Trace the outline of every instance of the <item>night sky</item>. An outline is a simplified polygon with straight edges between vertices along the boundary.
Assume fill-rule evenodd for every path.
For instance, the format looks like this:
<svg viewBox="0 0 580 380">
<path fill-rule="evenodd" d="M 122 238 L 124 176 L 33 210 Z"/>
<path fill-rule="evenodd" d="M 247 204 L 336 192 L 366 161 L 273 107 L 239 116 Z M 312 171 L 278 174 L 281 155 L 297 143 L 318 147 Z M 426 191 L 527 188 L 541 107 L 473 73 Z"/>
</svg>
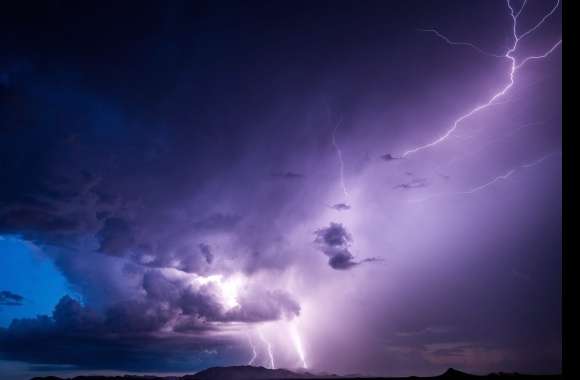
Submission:
<svg viewBox="0 0 580 380">
<path fill-rule="evenodd" d="M 433 375 L 452 367 L 475 373 L 503 372 L 556 373 L 561 372 L 562 173 L 561 140 L 561 5 L 556 0 L 402 1 L 219 1 L 15 1 L 0 11 L 0 372 L 8 379 L 25 379 L 35 375 L 74 375 L 92 373 L 191 373 L 212 366 L 248 364 L 323 372 L 390 376 Z"/>
</svg>

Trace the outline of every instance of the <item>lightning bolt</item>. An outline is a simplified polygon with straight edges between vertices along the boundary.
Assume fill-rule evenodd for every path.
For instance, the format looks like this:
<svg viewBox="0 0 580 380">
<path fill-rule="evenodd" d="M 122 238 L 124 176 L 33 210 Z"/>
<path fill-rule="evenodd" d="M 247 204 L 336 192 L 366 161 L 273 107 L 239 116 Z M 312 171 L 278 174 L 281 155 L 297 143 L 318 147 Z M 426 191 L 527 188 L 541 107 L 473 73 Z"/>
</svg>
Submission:
<svg viewBox="0 0 580 380">
<path fill-rule="evenodd" d="M 302 367 L 306 369 L 308 367 L 306 362 L 304 349 L 302 343 L 302 341 L 297 329 L 296 325 L 292 322 L 290 325 L 290 334 L 296 351 L 302 363 Z"/>
<path fill-rule="evenodd" d="M 513 44 L 507 49 L 506 53 L 498 57 L 509 60 L 510 66 L 507 83 L 497 92 L 485 102 L 479 105 L 457 118 L 449 129 L 442 135 L 431 142 L 406 151 L 401 156 L 406 157 L 410 155 L 435 146 L 447 140 L 464 121 L 470 118 L 474 115 L 490 107 L 510 90 L 514 84 L 517 71 L 523 67 L 530 61 L 543 59 L 547 57 L 557 49 L 562 43 L 561 39 L 543 54 L 525 57 L 519 61 L 514 55 L 517 52 L 520 41 L 541 27 L 544 23 L 558 8 L 561 0 L 557 0 L 553 8 L 532 27 L 523 33 L 518 34 L 518 25 L 517 21 L 528 1 L 524 1 L 517 13 L 512 6 L 510 0 L 506 0 L 512 22 Z M 496 56 L 487 52 L 473 44 L 465 42 L 456 42 L 452 41 L 434 29 L 422 29 L 424 31 L 433 33 L 450 45 L 461 45 L 468 46 L 483 54 L 487 55 Z"/>
<path fill-rule="evenodd" d="M 490 181 L 484 184 L 471 189 L 464 192 L 460 192 L 460 194 L 472 194 L 476 192 L 480 191 L 488 187 L 501 180 L 505 180 L 512 176 L 516 171 L 515 169 L 510 169 L 508 172 L 503 175 L 498 176 L 494 178 Z"/>
<path fill-rule="evenodd" d="M 275 369 L 274 355 L 273 354 L 272 347 L 270 343 L 264 336 L 261 331 L 262 330 L 258 330 L 258 334 L 260 339 L 264 344 L 267 350 L 270 362 L 270 367 L 271 369 Z"/>
<path fill-rule="evenodd" d="M 526 164 L 521 165 L 522 168 L 530 168 L 540 164 L 551 157 L 555 155 L 558 155 L 562 153 L 560 152 L 552 152 L 554 153 L 550 153 L 536 160 Z"/>
<path fill-rule="evenodd" d="M 526 169 L 531 168 L 538 165 L 542 163 L 551 157 L 555 155 L 561 154 L 561 152 L 553 152 L 545 155 L 538 159 L 528 163 L 522 164 L 515 168 L 510 169 L 506 173 L 493 178 L 487 182 L 483 184 L 464 191 L 456 192 L 435 194 L 424 198 L 411 200 L 408 202 L 413 203 L 420 203 L 431 199 L 445 196 L 464 195 L 469 195 L 483 190 L 487 188 L 500 181 L 506 180 L 516 173 L 522 169 Z"/>
<path fill-rule="evenodd" d="M 348 198 L 349 196 L 344 176 L 344 161 L 342 151 L 337 142 L 336 137 L 336 133 L 338 129 L 342 123 L 342 117 L 336 124 L 332 132 L 331 137 L 332 144 L 336 152 L 338 160 L 339 166 L 340 184 L 345 198 Z M 332 123 L 332 111 L 329 103 L 325 100 L 329 123 Z"/>
<path fill-rule="evenodd" d="M 484 55 L 497 58 L 502 58 L 506 55 L 501 55 L 490 53 L 482 49 L 476 45 L 468 42 L 461 42 L 453 41 L 448 38 L 435 29 L 417 29 L 418 31 L 431 33 L 444 40 L 447 44 L 451 45 L 460 46 L 466 46 L 471 48 L 475 50 Z"/>
<path fill-rule="evenodd" d="M 342 122 L 342 118 L 336 125 L 333 130 L 332 137 L 332 143 L 336 151 L 339 163 L 340 182 L 345 198 L 349 198 L 349 194 L 345 183 L 344 174 L 344 162 L 343 158 L 342 151 L 336 141 L 336 132 Z"/>
<path fill-rule="evenodd" d="M 248 341 L 252 351 L 252 356 L 248 363 L 248 365 L 252 365 L 256 359 L 257 357 L 257 353 L 256 348 L 251 337 L 249 333 L 247 333 Z"/>
<path fill-rule="evenodd" d="M 458 156 L 454 157 L 447 162 L 443 164 L 436 167 L 434 171 L 437 172 L 447 169 L 452 166 L 462 161 L 463 158 L 476 156 L 482 152 L 486 150 L 491 146 L 498 142 L 509 139 L 525 129 L 545 124 L 545 122 L 534 122 L 530 123 L 527 123 L 515 128 L 504 135 L 494 138 L 483 144 L 476 149 L 472 150 L 468 152 L 463 152 Z M 467 136 L 460 139 L 467 140 L 475 138 L 475 136 Z M 459 136 L 455 136 L 455 138 L 459 138 Z"/>
</svg>

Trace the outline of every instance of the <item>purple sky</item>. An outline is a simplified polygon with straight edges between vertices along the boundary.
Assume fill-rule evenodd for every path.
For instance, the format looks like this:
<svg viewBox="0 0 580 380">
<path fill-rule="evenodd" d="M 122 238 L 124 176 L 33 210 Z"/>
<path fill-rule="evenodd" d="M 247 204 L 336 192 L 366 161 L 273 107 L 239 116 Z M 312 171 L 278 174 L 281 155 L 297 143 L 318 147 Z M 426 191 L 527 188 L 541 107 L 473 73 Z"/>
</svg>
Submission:
<svg viewBox="0 0 580 380">
<path fill-rule="evenodd" d="M 31 311 L 0 328 L 0 369 L 16 380 L 35 374 L 126 373 L 185 373 L 216 365 L 250 364 L 346 374 L 429 375 L 453 367 L 472 372 L 513 371 L 538 373 L 561 372 L 561 43 L 561 6 L 555 1 L 534 0 L 509 2 L 485 1 L 296 2 L 99 4 L 40 3 L 32 10 L 16 7 L 0 17 L 0 30 L 6 51 L 0 63 L 0 114 L 4 138 L 0 142 L 0 248 L 11 254 L 4 242 L 19 240 L 53 264 L 70 289 L 50 312 L 25 304 L 53 280 L 49 275 L 35 276 L 28 265 L 14 264 L 19 277 L 38 283 L 38 289 L 22 295 L 10 281 L 0 282 L 0 314 L 22 306 Z"/>
</svg>

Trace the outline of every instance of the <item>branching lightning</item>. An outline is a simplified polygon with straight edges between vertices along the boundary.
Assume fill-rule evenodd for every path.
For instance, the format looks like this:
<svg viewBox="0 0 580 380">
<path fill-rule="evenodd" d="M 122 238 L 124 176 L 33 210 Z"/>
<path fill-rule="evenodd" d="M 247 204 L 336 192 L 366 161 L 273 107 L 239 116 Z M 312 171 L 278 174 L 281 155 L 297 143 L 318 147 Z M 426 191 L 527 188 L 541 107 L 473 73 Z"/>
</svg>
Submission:
<svg viewBox="0 0 580 380">
<path fill-rule="evenodd" d="M 258 329 L 258 334 L 260 339 L 264 344 L 266 348 L 269 358 L 270 364 L 270 368 L 272 369 L 276 369 L 275 364 L 274 357 L 271 344 L 270 343 L 264 336 L 262 332 Z"/>
<path fill-rule="evenodd" d="M 457 46 L 466 46 L 471 48 L 475 50 L 484 55 L 497 58 L 504 58 L 506 55 L 501 55 L 490 53 L 482 49 L 476 45 L 468 42 L 463 42 L 453 41 L 448 38 L 435 29 L 418 29 L 418 31 L 432 33 L 438 37 L 444 40 L 447 44 Z"/>
<path fill-rule="evenodd" d="M 496 137 L 479 146 L 478 148 L 467 152 L 463 152 L 458 156 L 454 157 L 446 163 L 438 166 L 435 170 L 437 172 L 447 169 L 453 165 L 458 164 L 456 163 L 461 162 L 464 157 L 472 157 L 477 155 L 486 150 L 494 144 L 503 140 L 511 138 L 522 131 L 529 128 L 536 126 L 545 124 L 545 122 L 535 122 L 531 123 L 527 123 L 515 128 L 502 136 Z M 466 140 L 475 138 L 475 136 L 467 136 L 460 139 Z M 460 138 L 460 137 L 456 135 L 455 138 Z"/>
<path fill-rule="evenodd" d="M 510 67 L 508 75 L 509 79 L 503 87 L 485 102 L 479 105 L 457 118 L 452 125 L 443 135 L 431 142 L 406 151 L 401 156 L 406 157 L 412 154 L 435 146 L 445 141 L 452 135 L 462 122 L 476 114 L 492 106 L 498 99 L 502 97 L 511 89 L 515 82 L 515 76 L 518 70 L 522 68 L 527 63 L 533 60 L 545 59 L 561 45 L 562 40 L 557 41 L 551 48 L 541 55 L 525 57 L 519 61 L 514 55 L 517 51 L 519 42 L 543 25 L 546 20 L 558 9 L 561 0 L 556 0 L 554 7 L 537 23 L 533 27 L 518 35 L 518 26 L 517 21 L 528 1 L 524 1 L 520 9 L 516 12 L 512 6 L 510 0 L 506 0 L 510 15 L 512 19 L 513 43 L 504 55 L 498 57 L 509 59 Z M 473 44 L 465 42 L 456 42 L 452 41 L 434 29 L 424 29 L 424 31 L 433 33 L 450 45 L 462 45 L 470 47 L 485 55 L 496 56 L 487 52 Z"/>
<path fill-rule="evenodd" d="M 455 132 L 466 121 L 475 115 L 491 107 L 510 102 L 505 96 L 515 84 L 517 72 L 529 62 L 546 58 L 561 46 L 562 40 L 560 39 L 547 50 L 541 54 L 517 58 L 520 41 L 533 33 L 543 25 L 549 17 L 553 15 L 560 6 L 560 0 L 555 0 L 556 2 L 552 9 L 530 28 L 522 33 L 518 33 L 518 19 L 526 6 L 527 0 L 523 1 L 519 9 L 514 9 L 510 0 L 506 0 L 507 6 L 512 22 L 513 42 L 502 55 L 489 52 L 469 42 L 455 41 L 450 39 L 435 29 L 420 29 L 420 31 L 433 34 L 451 46 L 463 46 L 472 49 L 480 54 L 490 57 L 504 59 L 509 63 L 506 82 L 490 98 L 459 116 L 441 136 L 426 144 L 405 151 L 402 155 L 397 157 L 387 154 L 381 157 L 386 161 L 407 157 L 413 154 L 433 147 L 444 142 L 451 137 L 456 138 L 460 137 Z M 516 166 L 482 184 L 470 188 L 466 190 L 431 195 L 425 198 L 412 200 L 410 202 L 417 203 L 444 196 L 467 195 L 473 194 L 489 188 L 500 182 L 507 180 L 517 173 L 540 164 L 559 152 L 555 152 L 546 155 L 536 160 Z M 258 350 L 262 361 L 262 352 L 267 353 L 268 368 L 276 369 L 275 359 L 272 344 L 259 328 L 255 332 L 262 343 L 265 350 L 257 349 L 249 333 L 248 339 L 252 355 L 247 365 L 253 365 L 258 357 Z M 337 156 L 340 179 L 340 186 L 346 200 L 350 197 L 345 178 L 345 164 L 342 150 L 337 141 L 337 132 L 343 121 L 341 117 L 334 125 L 331 136 L 331 141 Z M 306 354 L 302 340 L 296 324 L 290 322 L 288 331 L 290 340 L 303 368 L 308 368 Z M 330 207 L 337 210 L 347 210 L 351 207 L 346 203 L 338 203 Z M 333 124 L 330 107 L 328 107 L 329 124 Z M 373 261 L 377 259 L 368 259 L 363 261 Z M 519 127 L 518 130 L 528 126 Z"/>
<path fill-rule="evenodd" d="M 493 178 L 487 182 L 483 184 L 464 191 L 445 193 L 436 194 L 423 198 L 418 199 L 410 200 L 411 203 L 419 203 L 436 198 L 447 196 L 464 195 L 469 195 L 483 190 L 487 188 L 500 181 L 506 180 L 516 173 L 523 169 L 531 168 L 538 165 L 542 163 L 551 157 L 555 155 L 561 154 L 561 152 L 554 152 L 547 154 L 538 159 L 528 163 L 522 164 L 517 167 L 510 169 L 506 173 Z"/>
</svg>

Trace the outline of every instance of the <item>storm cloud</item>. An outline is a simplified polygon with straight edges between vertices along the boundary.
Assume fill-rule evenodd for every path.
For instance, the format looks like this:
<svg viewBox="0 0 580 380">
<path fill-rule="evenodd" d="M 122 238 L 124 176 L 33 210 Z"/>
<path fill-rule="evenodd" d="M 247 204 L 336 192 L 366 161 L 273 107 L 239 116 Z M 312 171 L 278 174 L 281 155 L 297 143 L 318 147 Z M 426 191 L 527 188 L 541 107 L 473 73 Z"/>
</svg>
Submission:
<svg viewBox="0 0 580 380">
<path fill-rule="evenodd" d="M 350 251 L 353 239 L 344 226 L 338 223 L 331 223 L 329 227 L 323 228 L 314 232 L 316 236 L 315 241 L 323 253 L 329 257 L 328 262 L 329 266 L 337 270 L 346 270 L 367 261 L 373 261 L 371 258 L 358 263 Z"/>
<path fill-rule="evenodd" d="M 164 334 L 163 339 L 159 335 L 158 328 L 166 321 L 171 314 L 140 303 L 129 303 L 112 308 L 105 316 L 98 315 L 95 311 L 68 297 L 62 297 L 51 316 L 38 316 L 33 319 L 15 319 L 8 328 L 0 329 L 0 344 L 5 358 L 45 364 L 66 364 L 77 368 L 92 369 L 105 367 L 121 369 L 146 370 L 173 369 L 177 366 L 189 371 L 200 365 L 199 359 L 219 362 L 218 358 L 206 355 L 210 348 L 222 351 L 227 351 L 228 342 L 215 338 L 210 339 L 199 336 L 194 339 L 188 334 Z M 43 347 L 40 351 L 33 342 L 41 343 Z M 83 348 L 80 352 L 78 346 Z"/>
<path fill-rule="evenodd" d="M 191 371 L 214 365 L 246 364 L 251 357 L 248 335 L 261 345 L 259 332 L 271 343 L 279 366 L 298 367 L 298 355 L 288 338 L 291 326 L 300 334 L 311 368 L 336 373 L 402 376 L 431 375 L 451 366 L 480 373 L 501 370 L 557 372 L 561 365 L 561 155 L 537 160 L 561 149 L 561 48 L 555 49 L 548 59 L 530 61 L 516 75 L 514 85 L 493 108 L 465 120 L 445 143 L 402 158 L 405 151 L 437 139 L 462 115 L 509 81 L 509 60 L 483 55 L 465 45 L 455 46 L 415 28 L 435 26 L 454 41 L 472 41 L 486 51 L 501 52 L 514 34 L 505 1 L 455 2 L 443 12 L 439 3 L 422 1 L 346 3 L 298 2 L 253 4 L 184 2 L 132 4 L 126 1 L 102 8 L 68 1 L 31 6 L 15 4 L 0 14 L 3 53 L 0 66 L 0 234 L 25 242 L 36 259 L 51 263 L 70 289 L 50 312 L 28 302 L 29 291 L 44 294 L 30 279 L 25 291 L 8 281 L 0 295 L 1 308 L 19 311 L 30 306 L 30 313 L 0 328 L 0 354 L 3 359 L 43 365 L 71 365 L 77 370 Z M 560 8 L 521 45 L 538 53 L 561 37 Z M 519 27 L 543 18 L 548 3 L 528 2 Z M 12 272 L 27 279 L 33 263 Z M 256 364 L 267 365 L 262 347 Z"/>
</svg>

